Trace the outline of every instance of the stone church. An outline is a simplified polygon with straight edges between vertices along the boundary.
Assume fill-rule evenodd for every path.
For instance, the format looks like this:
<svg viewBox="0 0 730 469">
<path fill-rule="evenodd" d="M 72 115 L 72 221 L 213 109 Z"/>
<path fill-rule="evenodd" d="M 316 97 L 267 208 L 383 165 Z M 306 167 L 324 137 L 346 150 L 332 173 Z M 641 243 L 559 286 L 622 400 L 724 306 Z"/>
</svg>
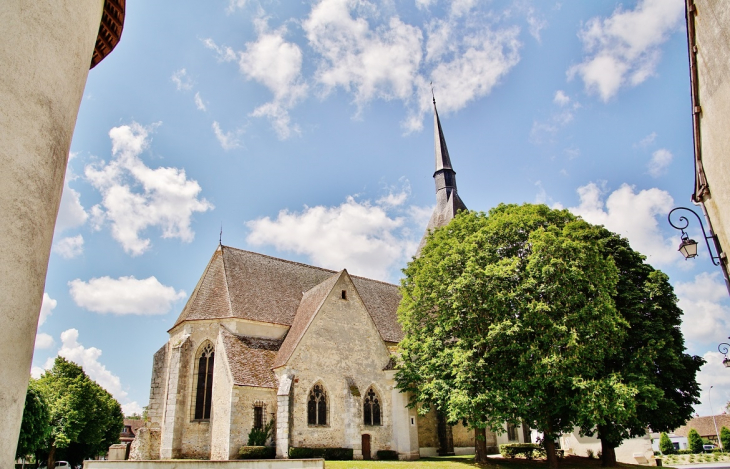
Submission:
<svg viewBox="0 0 730 469">
<path fill-rule="evenodd" d="M 376 458 L 379 450 L 395 450 L 401 460 L 441 454 L 474 453 L 474 433 L 460 425 L 450 427 L 434 410 L 424 416 L 407 407 L 408 397 L 396 388 L 394 358 L 403 335 L 395 314 L 401 297 L 396 285 L 290 261 L 219 245 L 169 334 L 170 340 L 155 354 L 148 411 L 149 422 L 132 445 L 132 457 L 139 459 L 204 458 L 215 460 L 235 459 L 241 446 L 247 444 L 250 429 L 274 425 L 270 443 L 276 446 L 276 458 L 286 458 L 291 447 L 325 447 L 352 448 L 355 459 Z M 453 170 L 434 100 L 436 206 L 427 230 L 445 226 L 465 206 L 458 194 Z M 504 435 L 488 434 L 488 446 L 496 447 L 497 443 L 529 440 L 529 433 L 510 426 Z"/>
</svg>

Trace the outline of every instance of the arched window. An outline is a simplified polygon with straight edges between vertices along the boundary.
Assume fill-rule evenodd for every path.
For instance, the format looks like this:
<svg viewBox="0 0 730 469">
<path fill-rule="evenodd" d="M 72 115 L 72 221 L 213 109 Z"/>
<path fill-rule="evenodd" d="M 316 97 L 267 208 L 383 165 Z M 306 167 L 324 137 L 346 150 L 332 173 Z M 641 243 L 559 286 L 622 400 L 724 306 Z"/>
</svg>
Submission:
<svg viewBox="0 0 730 469">
<path fill-rule="evenodd" d="M 327 425 L 327 405 L 326 394 L 321 384 L 316 384 L 310 392 L 308 402 L 308 425 Z"/>
<path fill-rule="evenodd" d="M 380 399 L 372 387 L 368 389 L 365 395 L 364 404 L 364 425 L 381 425 L 381 408 Z"/>
<path fill-rule="evenodd" d="M 214 364 L 214 347 L 208 342 L 202 350 L 199 355 L 197 363 L 197 378 L 195 408 L 194 419 L 199 420 L 206 420 L 210 419 L 212 395 L 213 372 Z"/>
</svg>

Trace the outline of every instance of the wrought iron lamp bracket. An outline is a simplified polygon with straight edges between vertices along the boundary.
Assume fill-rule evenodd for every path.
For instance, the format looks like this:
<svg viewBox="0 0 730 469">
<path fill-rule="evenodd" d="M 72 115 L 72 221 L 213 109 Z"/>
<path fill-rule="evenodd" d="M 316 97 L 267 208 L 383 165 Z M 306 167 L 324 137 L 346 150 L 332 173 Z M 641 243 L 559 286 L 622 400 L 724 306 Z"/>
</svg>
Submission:
<svg viewBox="0 0 730 469">
<path fill-rule="evenodd" d="M 681 238 L 683 241 L 688 239 L 688 235 L 685 231 L 689 224 L 688 218 L 680 214 L 676 224 L 672 222 L 672 214 L 678 210 L 685 210 L 692 213 L 696 217 L 702 231 L 712 262 L 716 266 L 721 266 L 722 259 L 725 257 L 719 246 L 719 244 L 715 234 L 711 232 L 708 236 L 701 219 L 695 211 L 685 207 L 678 207 L 671 210 L 668 215 L 668 223 L 674 228 L 681 231 Z M 711 239 L 717 251 L 717 255 L 714 254 L 710 244 Z"/>
</svg>

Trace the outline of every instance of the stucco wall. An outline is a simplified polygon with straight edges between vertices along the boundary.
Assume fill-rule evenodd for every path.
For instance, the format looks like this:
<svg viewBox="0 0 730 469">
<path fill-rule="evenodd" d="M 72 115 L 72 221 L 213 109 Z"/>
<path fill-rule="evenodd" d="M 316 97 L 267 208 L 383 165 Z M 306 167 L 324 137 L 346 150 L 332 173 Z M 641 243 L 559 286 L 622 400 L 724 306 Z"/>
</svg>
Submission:
<svg viewBox="0 0 730 469">
<path fill-rule="evenodd" d="M 615 449 L 616 457 L 618 462 L 630 464 L 638 464 L 642 463 L 641 456 L 647 461 L 653 461 L 653 451 L 650 436 L 646 436 L 624 440 L 620 446 Z M 574 433 L 566 434 L 561 437 L 561 446 L 567 453 L 582 456 L 587 456 L 589 449 L 597 457 L 601 449 L 601 443 L 596 436 L 580 436 L 577 427 Z"/>
<path fill-rule="evenodd" d="M 3 384 L 0 388 L 0 426 L 5 434 L 0 440 L 0 466 L 9 467 L 13 465 L 25 398 L 54 228 L 62 191 L 69 149 L 102 14 L 103 0 L 3 0 L 0 4 L 0 169 L 0 205 L 2 212 L 0 219 L 0 326 L 0 354 L 3 358 Z"/>
<path fill-rule="evenodd" d="M 231 431 L 231 414 L 232 380 L 229 370 L 228 359 L 223 344 L 222 335 L 219 333 L 215 348 L 215 355 L 212 394 L 212 403 L 210 438 L 211 453 L 210 458 L 216 460 L 225 460 L 230 459 L 231 452 L 229 435 Z"/>
<path fill-rule="evenodd" d="M 730 250 L 730 133 L 727 129 L 730 118 L 730 37 L 726 34 L 730 26 L 730 11 L 725 0 L 695 0 L 697 11 L 695 22 L 696 34 L 699 99 L 701 108 L 700 123 L 702 159 L 711 195 L 706 201 L 706 207 L 714 229 L 725 251 Z"/>
<path fill-rule="evenodd" d="M 352 447 L 356 457 L 361 454 L 361 434 L 369 434 L 371 438 L 371 454 L 375 455 L 379 449 L 393 449 L 391 406 L 392 384 L 382 369 L 389 360 L 389 353 L 355 289 L 349 277 L 342 276 L 328 296 L 286 365 L 276 370 L 277 375 L 288 374 L 294 375 L 293 389 L 292 422 L 290 445 L 294 447 L 312 446 L 327 447 Z M 317 427 L 307 425 L 307 402 L 310 390 L 316 383 L 321 383 L 328 394 L 328 425 Z M 364 426 L 362 412 L 363 398 L 369 386 L 374 386 L 381 400 L 382 412 L 382 426 Z M 360 393 L 356 408 L 346 405 L 350 391 L 346 380 L 347 376 L 353 380 Z M 341 290 L 347 290 L 347 300 L 341 299 Z"/>
</svg>

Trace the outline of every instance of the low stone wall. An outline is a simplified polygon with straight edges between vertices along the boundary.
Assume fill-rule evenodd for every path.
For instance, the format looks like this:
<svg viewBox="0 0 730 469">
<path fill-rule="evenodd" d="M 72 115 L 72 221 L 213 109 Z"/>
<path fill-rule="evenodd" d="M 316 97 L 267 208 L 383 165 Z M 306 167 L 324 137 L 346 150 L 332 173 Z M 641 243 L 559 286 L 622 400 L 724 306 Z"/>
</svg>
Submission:
<svg viewBox="0 0 730 469">
<path fill-rule="evenodd" d="M 275 459 L 273 460 L 245 460 L 223 461 L 189 460 L 122 461 L 84 461 L 83 469 L 324 469 L 324 459 Z"/>
</svg>

